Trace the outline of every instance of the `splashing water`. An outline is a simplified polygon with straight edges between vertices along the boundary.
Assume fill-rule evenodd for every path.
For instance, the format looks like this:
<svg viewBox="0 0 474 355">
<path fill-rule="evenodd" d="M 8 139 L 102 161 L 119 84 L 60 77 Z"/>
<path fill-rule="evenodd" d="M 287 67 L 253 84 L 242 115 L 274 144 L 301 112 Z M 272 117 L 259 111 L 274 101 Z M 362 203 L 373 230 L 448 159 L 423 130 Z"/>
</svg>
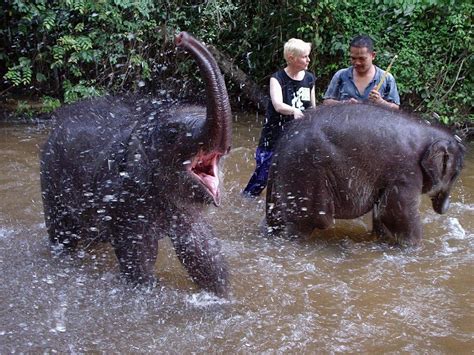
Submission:
<svg viewBox="0 0 474 355">
<path fill-rule="evenodd" d="M 446 215 L 435 215 L 427 199 L 423 199 L 421 210 L 424 226 L 423 244 L 420 248 L 403 250 L 380 243 L 370 237 L 370 216 L 351 221 L 338 221 L 334 227 L 305 241 L 264 238 L 259 231 L 265 208 L 264 197 L 249 201 L 240 197 L 240 193 L 254 169 L 253 155 L 262 123 L 252 115 L 234 119 L 234 148 L 226 159 L 224 172 L 225 194 L 221 208 L 210 208 L 209 213 L 230 268 L 231 292 L 229 299 L 221 299 L 198 289 L 181 266 L 168 239 L 161 240 L 156 270 L 158 285 L 152 289 L 133 289 L 119 278 L 118 266 L 112 248 L 107 245 L 69 255 L 61 251 L 51 253 L 44 224 L 39 186 L 38 147 L 45 139 L 47 128 L 0 124 L 0 192 L 0 271 L 3 277 L 0 289 L 0 353 L 21 352 L 77 352 L 276 353 L 369 353 L 394 352 L 465 353 L 474 350 L 472 335 L 472 287 L 474 183 L 474 156 L 469 152 L 466 167 L 453 193 L 451 208 Z"/>
</svg>

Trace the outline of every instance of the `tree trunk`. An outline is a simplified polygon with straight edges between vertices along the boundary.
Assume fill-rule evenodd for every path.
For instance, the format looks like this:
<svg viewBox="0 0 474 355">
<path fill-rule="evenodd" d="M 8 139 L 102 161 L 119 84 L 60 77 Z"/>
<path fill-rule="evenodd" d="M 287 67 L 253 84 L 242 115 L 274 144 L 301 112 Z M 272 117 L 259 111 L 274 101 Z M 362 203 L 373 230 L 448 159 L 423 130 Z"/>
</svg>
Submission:
<svg viewBox="0 0 474 355">
<path fill-rule="evenodd" d="M 236 66 L 230 58 L 213 46 L 208 46 L 208 48 L 216 60 L 225 76 L 238 85 L 246 99 L 255 104 L 258 111 L 265 112 L 269 98 L 263 94 L 259 86 L 244 72 Z"/>
</svg>

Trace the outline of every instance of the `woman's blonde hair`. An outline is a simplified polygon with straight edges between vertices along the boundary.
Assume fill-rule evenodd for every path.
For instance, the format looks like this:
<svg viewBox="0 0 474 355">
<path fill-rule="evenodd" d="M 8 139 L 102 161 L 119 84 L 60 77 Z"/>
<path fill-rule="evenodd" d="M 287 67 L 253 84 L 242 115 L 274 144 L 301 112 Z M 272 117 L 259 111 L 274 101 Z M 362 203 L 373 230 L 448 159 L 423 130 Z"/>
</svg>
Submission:
<svg viewBox="0 0 474 355">
<path fill-rule="evenodd" d="M 290 38 L 284 45 L 284 57 L 287 62 L 290 55 L 301 55 L 306 51 L 311 51 L 311 43 L 307 42 L 305 42 L 302 40 L 294 38 Z"/>
</svg>

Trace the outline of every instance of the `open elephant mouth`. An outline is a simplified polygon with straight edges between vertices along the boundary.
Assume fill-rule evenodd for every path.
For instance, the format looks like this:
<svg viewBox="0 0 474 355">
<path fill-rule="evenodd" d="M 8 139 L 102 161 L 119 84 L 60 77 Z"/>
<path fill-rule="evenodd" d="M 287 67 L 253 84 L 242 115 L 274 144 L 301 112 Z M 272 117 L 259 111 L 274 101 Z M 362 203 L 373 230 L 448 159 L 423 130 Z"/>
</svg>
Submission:
<svg viewBox="0 0 474 355">
<path fill-rule="evenodd" d="M 215 205 L 220 206 L 220 199 L 218 169 L 218 163 L 222 154 L 217 152 L 206 153 L 201 150 L 191 161 L 187 168 L 189 172 L 205 189 L 212 197 Z"/>
</svg>

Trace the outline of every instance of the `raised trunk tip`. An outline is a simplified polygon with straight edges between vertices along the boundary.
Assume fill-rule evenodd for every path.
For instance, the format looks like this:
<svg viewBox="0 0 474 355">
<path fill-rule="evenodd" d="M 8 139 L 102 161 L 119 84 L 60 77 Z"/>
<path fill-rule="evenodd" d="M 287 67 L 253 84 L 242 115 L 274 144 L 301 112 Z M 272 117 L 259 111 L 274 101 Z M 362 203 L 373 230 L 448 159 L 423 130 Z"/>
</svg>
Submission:
<svg viewBox="0 0 474 355">
<path fill-rule="evenodd" d="M 176 45 L 183 48 L 192 54 L 198 65 L 206 85 L 207 114 L 209 134 L 212 138 L 208 148 L 217 150 L 224 155 L 230 150 L 231 142 L 231 130 L 232 116 L 227 92 L 224 79 L 222 75 L 215 59 L 205 45 L 186 32 L 181 32 L 176 36 L 175 41 Z"/>
</svg>

